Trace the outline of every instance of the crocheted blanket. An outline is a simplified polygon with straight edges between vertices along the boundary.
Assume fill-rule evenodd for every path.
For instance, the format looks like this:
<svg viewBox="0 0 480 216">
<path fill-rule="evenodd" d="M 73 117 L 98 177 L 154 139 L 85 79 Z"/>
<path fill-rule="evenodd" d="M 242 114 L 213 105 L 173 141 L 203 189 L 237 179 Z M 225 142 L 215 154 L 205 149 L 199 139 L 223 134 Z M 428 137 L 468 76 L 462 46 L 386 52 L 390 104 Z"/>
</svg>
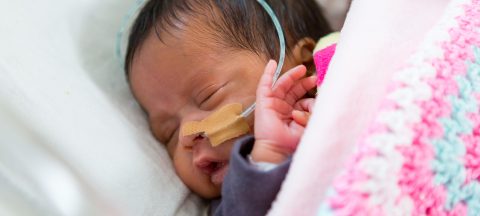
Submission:
<svg viewBox="0 0 480 216">
<path fill-rule="evenodd" d="M 456 1 L 449 7 L 443 20 L 430 33 L 426 41 L 404 69 L 395 74 L 387 95 L 373 123 L 367 133 L 358 145 L 353 157 L 344 171 L 334 182 L 330 194 L 322 204 L 318 214 L 323 215 L 480 215 L 480 0 L 463 1 Z"/>
<path fill-rule="evenodd" d="M 323 165 L 317 163 L 336 163 L 329 160 L 319 159 L 327 155 L 312 151 L 316 148 L 302 148 L 311 150 L 300 152 L 300 157 L 294 157 L 294 163 L 305 165 L 307 170 L 297 169 L 304 167 L 293 166 L 270 215 L 292 215 L 296 212 L 305 213 L 307 209 L 316 209 L 317 215 L 480 215 L 480 0 L 451 0 L 440 19 L 436 23 L 410 58 L 402 69 L 393 74 L 393 78 L 389 82 L 387 94 L 381 101 L 372 123 L 365 129 L 362 137 L 351 144 L 355 146 L 347 164 L 335 178 L 326 197 L 314 194 L 317 189 L 311 186 L 322 188 L 325 182 L 321 177 L 329 173 L 316 174 Z M 335 145 L 320 150 L 330 149 L 331 154 L 335 155 Z M 307 144 L 322 145 L 322 139 Z M 306 133 L 320 129 L 316 127 Z M 303 200 L 306 204 L 300 204 L 298 200 Z M 307 159 L 312 164 L 304 163 Z"/>
</svg>

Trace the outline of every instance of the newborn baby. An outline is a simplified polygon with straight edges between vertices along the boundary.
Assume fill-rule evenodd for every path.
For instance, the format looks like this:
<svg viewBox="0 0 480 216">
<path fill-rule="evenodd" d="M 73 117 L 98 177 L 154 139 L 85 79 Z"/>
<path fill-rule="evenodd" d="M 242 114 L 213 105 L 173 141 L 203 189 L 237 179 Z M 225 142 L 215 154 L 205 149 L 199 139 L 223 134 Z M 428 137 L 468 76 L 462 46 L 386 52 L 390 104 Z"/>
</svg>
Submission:
<svg viewBox="0 0 480 216">
<path fill-rule="evenodd" d="M 316 77 L 310 76 L 315 70 L 312 54 L 317 40 L 331 31 L 314 0 L 274 0 L 268 1 L 280 20 L 286 35 L 287 51 L 283 74 L 272 90 L 272 81 L 276 63 L 270 59 L 278 58 L 280 52 L 275 28 L 269 16 L 255 0 L 150 0 L 144 6 L 132 27 L 127 50 L 125 69 L 134 95 L 146 113 L 153 134 L 167 149 L 179 177 L 192 191 L 204 198 L 212 200 L 211 215 L 264 215 L 269 209 L 288 170 L 290 159 L 298 144 L 308 120 L 309 113 L 313 105 L 313 98 L 309 98 L 307 92 L 315 87 Z M 246 120 L 253 134 L 227 141 L 216 147 L 212 146 L 208 138 L 201 135 L 183 136 L 180 132 L 185 123 L 204 119 L 228 104 L 241 103 L 244 109 L 256 102 L 257 106 L 254 115 Z"/>
</svg>

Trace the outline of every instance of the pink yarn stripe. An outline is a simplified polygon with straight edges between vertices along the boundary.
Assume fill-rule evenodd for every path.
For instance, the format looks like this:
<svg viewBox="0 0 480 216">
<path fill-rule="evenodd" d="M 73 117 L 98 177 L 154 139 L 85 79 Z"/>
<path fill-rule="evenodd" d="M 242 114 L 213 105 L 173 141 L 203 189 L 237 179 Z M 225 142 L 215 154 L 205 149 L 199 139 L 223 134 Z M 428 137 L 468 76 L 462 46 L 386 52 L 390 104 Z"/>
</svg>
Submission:
<svg viewBox="0 0 480 216">
<path fill-rule="evenodd" d="M 471 113 L 469 118 L 473 125 L 474 130 L 472 134 L 461 137 L 466 146 L 466 154 L 464 158 L 464 161 L 467 174 L 465 185 L 473 181 L 480 181 L 480 110 L 478 110 L 477 113 Z M 480 100 L 478 103 L 480 104 Z"/>
<path fill-rule="evenodd" d="M 379 134 L 383 134 L 390 133 L 387 125 L 377 122 L 373 122 L 366 134 L 360 138 L 359 148 L 353 159 L 349 161 L 346 172 L 337 178 L 333 185 L 336 195 L 330 197 L 327 201 L 331 208 L 335 210 L 335 215 L 374 215 L 387 215 L 388 212 L 383 212 L 381 206 L 371 206 L 370 200 L 371 194 L 366 193 L 360 189 L 358 187 L 365 183 L 368 183 L 372 181 L 371 177 L 363 171 L 363 168 L 359 166 L 360 162 L 373 158 L 381 158 L 388 162 L 388 159 L 380 155 L 378 150 L 369 145 L 366 138 Z M 380 110 L 386 110 L 397 109 L 398 105 L 394 101 L 384 100 L 380 106 Z M 386 192 L 384 191 L 379 191 L 379 193 Z M 398 85 L 400 88 L 402 85 Z"/>
<path fill-rule="evenodd" d="M 417 102 L 421 110 L 422 119 L 419 123 L 411 125 L 414 132 L 414 141 L 408 145 L 396 149 L 401 152 L 404 158 L 404 163 L 399 174 L 398 183 L 402 192 L 401 197 L 390 197 L 399 200 L 403 197 L 409 197 L 413 202 L 413 215 L 467 215 L 467 206 L 462 202 L 449 211 L 444 208 L 447 196 L 447 192 L 443 185 L 436 185 L 432 168 L 432 163 L 435 158 L 435 151 L 432 141 L 443 137 L 444 133 L 440 119 L 451 116 L 452 108 L 448 96 L 458 96 L 459 90 L 454 76 L 466 75 L 467 69 L 465 62 L 473 59 L 472 44 L 478 44 L 479 37 L 475 34 L 476 28 L 480 29 L 480 17 L 479 6 L 480 0 L 472 0 L 469 5 L 464 6 L 465 15 L 457 18 L 458 26 L 449 31 L 450 41 L 442 43 L 441 47 L 444 52 L 444 56 L 435 60 L 425 59 L 425 61 L 430 62 L 436 71 L 436 77 L 423 81 L 430 85 L 433 91 L 431 100 Z M 327 201 L 335 215 L 385 215 L 389 212 L 382 212 L 382 206 L 371 206 L 371 194 L 364 192 L 356 186 L 372 183 L 370 178 L 359 164 L 371 158 L 384 159 L 387 163 L 389 158 L 382 158 L 378 150 L 371 147 L 367 141 L 368 137 L 389 133 L 385 125 L 377 123 L 370 130 L 364 139 L 359 143 L 357 151 L 344 174 L 337 178 L 334 185 L 335 193 Z M 476 125 L 476 130 L 473 138 L 465 135 L 463 139 L 468 141 L 467 148 L 466 165 L 476 169 L 469 169 L 469 179 L 478 179 L 480 175 L 479 163 L 480 150 L 478 141 L 480 122 L 480 118 L 473 114 L 469 117 Z M 386 100 L 380 111 L 397 110 L 400 106 L 393 101 Z M 390 87 L 389 92 L 408 87 L 409 84 L 396 82 Z"/>
<path fill-rule="evenodd" d="M 416 137 L 412 147 L 405 148 L 401 150 L 406 159 L 402 171 L 400 179 L 400 184 L 403 192 L 406 196 L 410 196 L 414 202 L 414 215 L 465 215 L 467 211 L 466 206 L 462 203 L 458 204 L 449 212 L 444 209 L 447 193 L 443 185 L 437 186 L 434 181 L 434 175 L 431 168 L 434 157 L 433 147 L 430 142 L 435 139 L 441 138 L 443 134 L 443 129 L 438 120 L 451 114 L 451 106 L 448 100 L 449 95 L 458 96 L 458 87 L 453 78 L 458 75 L 465 75 L 467 71 L 465 63 L 468 60 L 473 60 L 472 43 L 478 39 L 473 33 L 475 28 L 478 28 L 477 21 L 471 20 L 480 20 L 480 15 L 476 9 L 472 7 L 478 7 L 478 1 L 475 1 L 470 7 L 465 6 L 465 11 L 466 15 L 458 18 L 459 27 L 454 29 L 450 30 L 451 41 L 443 43 L 442 47 L 445 52 L 443 58 L 434 60 L 433 65 L 437 72 L 437 76 L 433 79 L 429 81 L 434 90 L 432 100 L 423 102 L 419 104 L 423 109 L 422 116 L 422 122 L 414 126 L 416 134 Z M 480 146 L 472 142 L 472 146 Z M 472 163 L 476 163 L 472 159 Z"/>
<path fill-rule="evenodd" d="M 366 182 L 370 179 L 368 175 L 364 173 L 361 169 L 357 167 L 358 162 L 370 157 L 375 157 L 377 154 L 377 150 L 370 148 L 363 143 L 360 144 L 361 147 L 353 160 L 350 161 L 345 175 L 343 175 L 335 181 L 333 186 L 336 191 L 336 195 L 332 197 L 328 200 L 330 207 L 336 211 L 335 214 L 340 216 L 347 215 L 373 215 L 373 213 L 367 208 L 369 195 L 355 189 L 353 186 L 355 184 Z M 381 127 L 378 127 L 378 130 L 381 130 Z M 378 131 L 372 131 L 373 134 Z"/>
<path fill-rule="evenodd" d="M 475 180 L 480 182 L 480 110 L 478 110 L 477 113 L 470 114 L 469 118 L 474 125 L 474 129 L 473 133 L 469 136 L 462 137 L 464 141 L 466 145 L 466 154 L 464 160 L 465 166 L 467 173 L 466 183 L 470 183 L 470 182 Z M 480 34 L 480 14 L 480 7 L 475 9 L 470 9 L 470 13 L 477 14 L 477 18 L 470 22 L 474 22 L 474 26 L 477 26 L 477 34 Z M 472 43 L 477 45 L 477 47 L 480 47 L 480 38 L 476 37 Z M 480 94 L 476 93 L 475 98 L 477 99 L 477 103 L 480 104 Z M 475 0 L 476 4 L 480 3 L 480 0 Z"/>
</svg>

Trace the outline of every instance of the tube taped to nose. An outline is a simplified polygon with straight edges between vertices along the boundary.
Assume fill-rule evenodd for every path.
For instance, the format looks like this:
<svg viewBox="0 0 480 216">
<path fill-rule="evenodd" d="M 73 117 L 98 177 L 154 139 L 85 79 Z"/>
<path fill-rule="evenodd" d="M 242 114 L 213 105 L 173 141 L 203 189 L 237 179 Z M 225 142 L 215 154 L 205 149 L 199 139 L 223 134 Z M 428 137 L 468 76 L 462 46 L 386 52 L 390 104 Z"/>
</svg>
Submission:
<svg viewBox="0 0 480 216">
<path fill-rule="evenodd" d="M 234 104 L 229 104 L 221 108 L 208 117 L 201 121 L 194 121 L 185 123 L 181 130 L 181 136 L 188 136 L 200 134 L 205 134 L 209 138 L 211 145 L 215 147 L 229 140 L 240 136 L 246 134 L 250 132 L 250 128 L 246 120 L 241 115 L 243 109 L 242 104 L 236 103 L 232 103 Z"/>
<path fill-rule="evenodd" d="M 206 135 L 209 139 L 213 147 L 215 147 L 229 140 L 248 133 L 250 129 L 245 119 L 251 115 L 254 111 L 256 106 L 256 102 L 243 111 L 242 105 L 237 103 L 238 104 L 230 104 L 220 109 L 205 119 L 201 121 L 188 122 L 181 128 L 181 136 L 187 136 L 201 134 Z M 280 44 L 280 55 L 278 65 L 273 78 L 272 88 L 274 86 L 280 75 L 285 59 L 286 46 L 284 34 L 280 22 L 272 9 L 265 0 L 256 0 L 261 5 L 271 18 L 277 32 Z"/>
</svg>

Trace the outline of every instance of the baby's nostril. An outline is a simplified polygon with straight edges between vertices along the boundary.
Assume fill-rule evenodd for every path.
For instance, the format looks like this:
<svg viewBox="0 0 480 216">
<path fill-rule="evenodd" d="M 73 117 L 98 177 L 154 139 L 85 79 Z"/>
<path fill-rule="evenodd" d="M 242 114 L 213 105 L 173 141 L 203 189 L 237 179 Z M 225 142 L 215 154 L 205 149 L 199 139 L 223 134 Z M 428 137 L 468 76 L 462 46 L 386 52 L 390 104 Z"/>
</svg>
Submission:
<svg viewBox="0 0 480 216">
<path fill-rule="evenodd" d="M 202 134 L 197 135 L 194 139 L 194 141 L 198 141 L 203 139 L 204 137 L 204 135 Z"/>
</svg>

